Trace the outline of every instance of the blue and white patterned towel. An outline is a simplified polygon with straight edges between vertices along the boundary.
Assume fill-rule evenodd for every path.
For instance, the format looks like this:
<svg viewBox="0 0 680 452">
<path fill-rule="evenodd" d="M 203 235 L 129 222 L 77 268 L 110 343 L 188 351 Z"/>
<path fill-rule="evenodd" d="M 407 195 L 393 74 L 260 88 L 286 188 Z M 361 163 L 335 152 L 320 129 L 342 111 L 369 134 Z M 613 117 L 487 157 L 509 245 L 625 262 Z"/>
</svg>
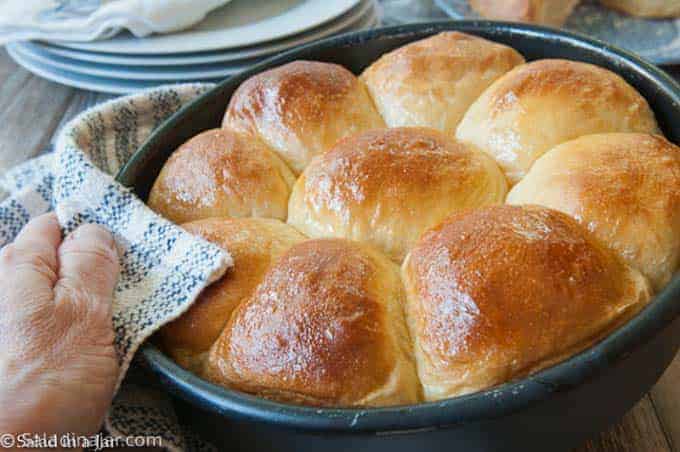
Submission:
<svg viewBox="0 0 680 452">
<path fill-rule="evenodd" d="M 227 252 L 209 243 L 190 235 L 153 212 L 129 190 L 116 182 L 113 177 L 155 128 L 183 105 L 209 88 L 207 84 L 190 84 L 158 88 L 102 104 L 79 115 L 61 130 L 54 152 L 25 163 L 11 170 L 0 178 L 0 188 L 9 196 L 0 203 L 0 247 L 12 241 L 21 228 L 33 217 L 54 209 L 66 234 L 82 223 L 97 223 L 105 226 L 113 233 L 121 259 L 121 275 L 113 299 L 113 322 L 116 336 L 115 344 L 120 364 L 120 372 L 114 404 L 106 419 L 106 427 L 114 435 L 162 435 L 167 448 L 174 451 L 186 448 L 185 440 L 168 407 L 159 402 L 163 398 L 127 381 L 121 385 L 136 351 L 143 342 L 161 326 L 185 312 L 203 288 L 221 276 L 233 262 Z"/>
</svg>

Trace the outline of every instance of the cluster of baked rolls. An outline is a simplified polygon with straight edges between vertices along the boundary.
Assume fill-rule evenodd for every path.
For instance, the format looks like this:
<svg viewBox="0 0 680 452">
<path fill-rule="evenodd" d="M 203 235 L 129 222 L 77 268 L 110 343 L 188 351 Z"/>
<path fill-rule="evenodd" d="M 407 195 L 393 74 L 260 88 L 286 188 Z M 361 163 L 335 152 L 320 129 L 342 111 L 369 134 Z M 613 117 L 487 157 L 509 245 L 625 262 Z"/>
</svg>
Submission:
<svg viewBox="0 0 680 452">
<path fill-rule="evenodd" d="M 528 62 L 514 49 L 467 34 L 445 32 L 383 54 L 358 77 L 339 65 L 301 60 L 259 74 L 244 82 L 233 95 L 220 129 L 208 130 L 184 143 L 166 162 L 147 200 L 153 210 L 232 253 L 234 267 L 201 294 L 193 307 L 159 332 L 163 348 L 181 365 L 218 384 L 281 401 L 319 406 L 384 406 L 442 399 L 481 390 L 537 371 L 589 347 L 636 314 L 672 278 L 680 263 L 680 149 L 662 137 L 647 101 L 616 73 L 588 64 L 561 59 Z"/>
</svg>

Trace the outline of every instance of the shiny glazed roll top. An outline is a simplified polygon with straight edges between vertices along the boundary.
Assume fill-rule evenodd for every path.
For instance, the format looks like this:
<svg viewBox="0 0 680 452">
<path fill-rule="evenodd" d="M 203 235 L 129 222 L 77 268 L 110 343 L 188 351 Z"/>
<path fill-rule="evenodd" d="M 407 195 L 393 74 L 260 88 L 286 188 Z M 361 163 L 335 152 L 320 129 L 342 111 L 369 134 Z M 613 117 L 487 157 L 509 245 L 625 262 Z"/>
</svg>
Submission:
<svg viewBox="0 0 680 452">
<path fill-rule="evenodd" d="M 216 244 L 228 251 L 232 258 L 233 264 L 220 279 L 209 286 L 200 294 L 189 310 L 176 320 L 164 326 L 159 332 L 159 337 L 164 350 L 180 365 L 200 374 L 210 348 L 217 339 L 235 308 L 244 300 L 250 296 L 270 266 L 291 246 L 306 239 L 293 228 L 278 220 L 251 218 L 236 219 L 222 218 L 210 218 L 181 225 L 185 230 Z"/>
<path fill-rule="evenodd" d="M 397 266 L 376 250 L 366 245 L 339 239 L 308 240 L 294 246 L 269 270 L 251 298 L 237 308 L 210 354 L 206 374 L 209 379 L 219 384 L 279 401 L 320 406 L 378 406 L 417 403 L 420 391 L 403 312 L 404 295 Z"/>
<path fill-rule="evenodd" d="M 180 146 L 165 163 L 149 194 L 148 204 L 153 210 L 177 224 L 213 217 L 261 217 L 285 220 L 287 216 L 287 202 L 295 177 L 279 157 L 257 138 L 225 129 L 213 129 L 201 133 Z"/>
<path fill-rule="evenodd" d="M 636 268 L 649 278 L 655 290 L 660 291 L 671 279 L 680 266 L 680 148 L 660 136 L 645 134 L 619 134 L 588 135 L 557 146 L 538 159 L 525 178 L 513 188 L 507 199 L 508 204 L 540 204 L 569 214 L 617 253 L 630 265 Z"/>
<path fill-rule="evenodd" d="M 627 320 L 647 303 L 650 295 L 646 279 L 603 246 L 568 215 L 542 207 L 494 206 L 453 216 L 425 234 L 405 260 L 402 270 L 407 296 L 407 318 L 414 344 L 418 370 L 426 400 L 438 400 L 474 392 L 523 376 L 558 362 L 590 346 Z"/>
<path fill-rule="evenodd" d="M 260 138 L 275 150 L 296 174 L 301 172 L 313 157 L 326 151 L 342 137 L 373 128 L 384 127 L 384 122 L 375 108 L 363 84 L 349 71 L 340 65 L 308 61 L 296 61 L 258 74 L 245 81 L 232 96 L 223 121 L 223 127 L 246 131 Z"/>
<path fill-rule="evenodd" d="M 445 32 L 408 44 L 384 55 L 365 70 L 361 77 L 388 127 L 413 126 L 432 127 L 453 136 L 459 122 L 468 108 L 491 83 L 514 67 L 524 62 L 524 58 L 512 48 L 471 35 L 457 32 Z"/>
<path fill-rule="evenodd" d="M 340 237 L 372 243 L 399 263 L 426 228 L 433 226 L 452 213 L 464 209 L 502 203 L 507 190 L 506 180 L 494 160 L 471 146 L 460 143 L 431 128 L 391 128 L 371 131 L 344 139 L 328 152 L 314 160 L 296 182 L 289 203 L 289 223 L 310 237 Z"/>
<path fill-rule="evenodd" d="M 645 99 L 619 75 L 598 66 L 569 60 L 547 59 L 532 62 L 516 67 L 493 83 L 472 105 L 463 118 L 456 132 L 456 137 L 461 141 L 473 144 L 493 157 L 502 167 L 511 185 L 517 183 L 526 173 L 537 158 L 554 146 L 580 136 L 594 133 L 627 132 L 657 133 L 658 129 L 654 115 Z"/>
</svg>

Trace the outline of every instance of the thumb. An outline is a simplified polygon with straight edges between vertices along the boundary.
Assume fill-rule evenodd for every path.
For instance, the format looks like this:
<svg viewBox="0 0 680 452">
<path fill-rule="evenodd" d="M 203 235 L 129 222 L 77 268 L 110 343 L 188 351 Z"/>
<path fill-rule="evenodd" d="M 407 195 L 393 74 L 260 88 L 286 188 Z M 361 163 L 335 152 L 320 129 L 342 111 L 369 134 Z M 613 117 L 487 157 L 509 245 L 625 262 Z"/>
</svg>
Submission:
<svg viewBox="0 0 680 452">
<path fill-rule="evenodd" d="M 110 324 L 111 309 L 110 305 L 114 288 L 117 281 L 119 269 L 118 256 L 113 238 L 107 230 L 100 226 L 91 224 L 87 224 L 80 227 L 65 238 L 58 251 L 59 263 L 59 278 L 55 288 L 55 292 L 57 303 L 68 302 L 72 304 L 71 308 L 75 308 L 75 315 L 91 312 L 99 312 L 105 316 Z"/>
</svg>

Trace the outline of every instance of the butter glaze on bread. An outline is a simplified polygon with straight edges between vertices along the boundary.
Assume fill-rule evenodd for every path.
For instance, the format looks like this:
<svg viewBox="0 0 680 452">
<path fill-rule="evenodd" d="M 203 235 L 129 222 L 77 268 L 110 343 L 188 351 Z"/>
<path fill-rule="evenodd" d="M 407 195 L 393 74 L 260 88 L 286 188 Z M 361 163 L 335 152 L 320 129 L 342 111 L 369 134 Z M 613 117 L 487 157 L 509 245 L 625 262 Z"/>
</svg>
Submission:
<svg viewBox="0 0 680 452">
<path fill-rule="evenodd" d="M 384 123 L 360 80 L 344 67 L 334 64 L 306 61 L 296 61 L 258 74 L 245 81 L 232 96 L 223 121 L 223 127 L 246 131 L 258 136 L 275 150 L 296 174 L 302 171 L 313 156 L 323 153 L 342 137 L 373 128 L 384 127 Z"/>
<path fill-rule="evenodd" d="M 206 373 L 209 379 L 217 383 L 275 400 L 321 406 L 379 406 L 414 403 L 419 400 L 419 387 L 403 312 L 403 291 L 397 266 L 379 252 L 365 245 L 340 239 L 309 240 L 294 246 L 269 270 L 251 298 L 237 308 L 220 338 L 211 351 Z"/>
<path fill-rule="evenodd" d="M 640 273 L 626 265 L 571 218 L 563 213 L 536 206 L 495 206 L 453 216 L 424 235 L 406 259 L 402 269 L 407 296 L 407 315 L 425 399 L 432 401 L 474 392 L 523 376 L 558 362 L 592 345 L 641 309 L 649 300 L 648 282 Z"/>
<path fill-rule="evenodd" d="M 576 7 L 580 0 L 469 0 L 470 6 L 483 17 L 496 20 L 512 21 L 533 23 L 556 26 L 562 25 Z"/>
<path fill-rule="evenodd" d="M 219 385 L 281 402 L 324 407 L 376 407 L 434 401 L 487 389 L 546 368 L 592 346 L 640 311 L 651 299 L 650 279 L 659 290 L 680 266 L 680 203 L 677 147 L 652 134 L 660 132 L 648 103 L 618 75 L 592 65 L 564 60 L 541 60 L 526 64 L 514 49 L 473 36 L 446 31 L 387 53 L 357 77 L 339 65 L 301 60 L 250 77 L 234 92 L 220 130 L 207 131 L 184 144 L 168 161 L 150 193 L 149 206 L 174 221 L 220 216 L 187 224 L 185 228 L 226 248 L 234 257 L 234 267 L 201 293 L 193 307 L 158 333 L 164 350 L 183 367 Z M 575 2 L 513 0 L 486 4 L 526 6 L 526 20 L 554 20 Z M 522 180 L 506 199 L 508 186 Z"/>
<path fill-rule="evenodd" d="M 653 18 L 680 17 L 680 0 L 601 0 L 602 4 L 634 16 Z"/>
<path fill-rule="evenodd" d="M 538 159 L 525 178 L 513 188 L 506 201 L 510 204 L 539 204 L 562 211 L 572 216 L 631 265 L 639 270 L 649 278 L 655 290 L 659 291 L 669 282 L 680 265 L 680 149 L 660 136 L 644 134 L 600 134 L 586 136 L 559 145 Z"/>
<path fill-rule="evenodd" d="M 431 127 L 453 135 L 459 122 L 470 105 L 496 79 L 517 65 L 524 63 L 524 58 L 512 48 L 474 36 L 457 32 L 443 32 L 431 37 L 408 44 L 384 55 L 365 70 L 361 78 L 365 83 L 381 115 L 389 127 L 412 126 Z"/>
<path fill-rule="evenodd" d="M 175 223 L 182 223 L 212 217 L 267 217 L 285 220 L 287 216 L 287 203 L 291 188 L 295 181 L 294 175 L 270 149 L 256 138 L 225 129 L 212 129 L 204 132 L 187 141 L 174 152 L 163 167 L 150 192 L 148 204 L 153 210 Z"/>
<path fill-rule="evenodd" d="M 436 224 L 452 213 L 463 209 L 502 203 L 506 195 L 507 185 L 503 174 L 491 158 L 470 146 L 459 143 L 431 128 L 391 128 L 371 131 L 344 139 L 328 152 L 314 160 L 296 182 L 290 199 L 288 222 L 310 237 L 333 236 L 368 242 L 376 246 L 399 263 L 424 230 Z"/>
<path fill-rule="evenodd" d="M 456 136 L 459 140 L 474 144 L 496 159 L 503 169 L 511 184 L 518 182 L 526 173 L 537 158 L 556 145 L 583 135 L 596 133 L 625 132 L 658 133 L 658 129 L 654 116 L 646 100 L 631 86 L 619 76 L 608 70 L 589 64 L 565 60 L 540 60 L 516 67 L 492 84 L 467 111 L 457 130 Z"/>
<path fill-rule="evenodd" d="M 270 266 L 291 246 L 306 239 L 293 228 L 278 220 L 253 218 L 243 219 L 213 218 L 193 222 L 182 225 L 185 230 L 216 244 L 228 251 L 232 257 L 234 265 L 228 269 L 222 278 L 209 286 L 200 294 L 194 304 L 178 319 L 164 326 L 159 333 L 160 339 L 164 349 L 177 362 L 184 367 L 200 373 L 209 349 L 217 339 L 234 309 L 245 299 L 250 296 Z"/>
</svg>

